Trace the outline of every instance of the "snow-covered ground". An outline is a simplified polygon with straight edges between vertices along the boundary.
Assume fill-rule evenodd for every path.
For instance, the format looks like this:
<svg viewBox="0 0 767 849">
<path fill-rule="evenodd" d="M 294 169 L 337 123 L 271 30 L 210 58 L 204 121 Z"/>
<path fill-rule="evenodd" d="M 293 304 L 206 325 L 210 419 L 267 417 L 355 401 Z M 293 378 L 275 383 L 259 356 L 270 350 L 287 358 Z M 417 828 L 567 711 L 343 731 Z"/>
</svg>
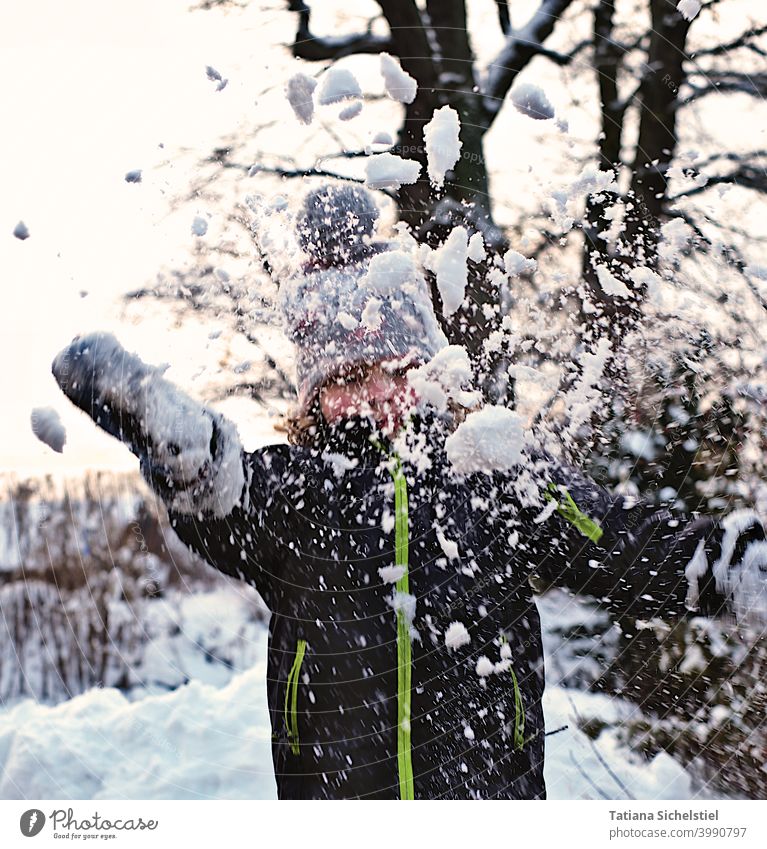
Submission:
<svg viewBox="0 0 767 849">
<path fill-rule="evenodd" d="M 113 688 L 96 688 L 54 707 L 26 699 L 0 713 L 0 798 L 78 798 L 268 799 L 275 797 L 265 685 L 266 627 L 253 618 L 253 603 L 234 586 L 186 597 L 178 608 L 157 601 L 156 619 L 173 627 L 157 629 L 158 636 L 149 644 L 142 670 L 146 686 L 125 693 Z M 695 793 L 690 775 L 665 752 L 648 761 L 623 746 L 609 725 L 637 710 L 630 703 L 549 683 L 544 700 L 546 727 L 552 731 L 566 724 L 568 728 L 546 738 L 546 780 L 550 799 L 607 798 L 691 798 Z M 580 602 L 571 602 L 565 594 L 555 593 L 541 604 L 546 633 L 574 618 L 594 621 L 594 615 Z M 608 725 L 594 742 L 578 728 L 576 722 L 596 717 Z M 561 663 L 549 663 L 551 678 L 561 675 Z"/>
</svg>

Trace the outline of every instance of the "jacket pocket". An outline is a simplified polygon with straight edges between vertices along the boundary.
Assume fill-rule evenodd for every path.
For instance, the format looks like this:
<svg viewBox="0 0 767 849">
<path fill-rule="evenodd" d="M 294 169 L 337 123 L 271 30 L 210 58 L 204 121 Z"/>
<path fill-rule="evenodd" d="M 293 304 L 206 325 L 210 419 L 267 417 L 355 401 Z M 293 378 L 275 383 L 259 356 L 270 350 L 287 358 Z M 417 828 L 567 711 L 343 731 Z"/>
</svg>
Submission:
<svg viewBox="0 0 767 849">
<path fill-rule="evenodd" d="M 297 756 L 300 752 L 300 747 L 297 706 L 299 678 L 307 644 L 305 639 L 298 639 L 294 659 L 287 678 L 284 705 L 284 718 L 291 753 Z"/>
</svg>

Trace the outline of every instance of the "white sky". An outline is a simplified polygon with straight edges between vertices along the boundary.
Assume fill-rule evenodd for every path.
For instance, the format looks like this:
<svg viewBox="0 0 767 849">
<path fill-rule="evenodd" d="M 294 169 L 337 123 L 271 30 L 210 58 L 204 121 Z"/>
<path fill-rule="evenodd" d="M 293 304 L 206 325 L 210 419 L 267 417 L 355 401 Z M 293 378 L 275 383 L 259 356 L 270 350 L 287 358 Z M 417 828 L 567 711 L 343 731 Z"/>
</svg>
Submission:
<svg viewBox="0 0 767 849">
<path fill-rule="evenodd" d="M 182 218 L 167 215 L 167 197 L 187 185 L 192 174 L 172 157 L 182 147 L 204 155 L 221 135 L 239 124 L 243 107 L 264 84 L 263 48 L 254 34 L 256 18 L 240 15 L 234 27 L 223 14 L 189 13 L 190 0 L 89 0 L 26 0 L 0 7 L 0 93 L 4 129 L 0 143 L 0 266 L 3 270 L 0 322 L 3 410 L 0 420 L 0 469 L 62 470 L 86 465 L 135 467 L 135 460 L 120 444 L 100 432 L 63 397 L 49 373 L 52 356 L 78 332 L 119 327 L 119 339 L 149 361 L 178 360 L 178 338 L 146 326 L 130 327 L 119 322 L 116 296 L 151 281 L 160 266 L 182 260 L 191 243 L 191 212 Z M 34 438 L 29 427 L 30 410 L 39 404 L 56 406 L 69 433 L 64 455 L 57 455 Z M 241 74 L 219 95 L 204 74 L 208 63 L 226 72 L 233 62 L 249 63 L 254 70 L 251 80 Z M 22 243 L 11 235 L 20 218 L 28 225 L 32 237 Z M 123 182 L 126 171 L 143 168 L 144 180 L 138 186 Z M 193 347 L 203 361 L 205 333 L 196 333 Z"/>
</svg>

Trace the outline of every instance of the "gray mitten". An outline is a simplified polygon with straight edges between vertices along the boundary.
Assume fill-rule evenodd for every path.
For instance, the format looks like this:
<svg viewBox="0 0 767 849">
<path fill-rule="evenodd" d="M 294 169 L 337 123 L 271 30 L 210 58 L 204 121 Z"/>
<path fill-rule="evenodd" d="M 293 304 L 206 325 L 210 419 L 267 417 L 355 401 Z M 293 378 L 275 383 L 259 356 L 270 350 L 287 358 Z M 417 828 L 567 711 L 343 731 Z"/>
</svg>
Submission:
<svg viewBox="0 0 767 849">
<path fill-rule="evenodd" d="M 112 334 L 92 333 L 75 339 L 55 357 L 52 367 L 53 374 L 62 390 L 73 403 L 88 414 L 104 430 L 124 442 L 140 460 L 142 475 L 172 511 L 226 516 L 240 500 L 245 482 L 241 444 L 235 427 L 220 414 L 189 397 L 163 377 L 164 369 L 146 364 L 140 358 L 124 349 Z"/>
</svg>

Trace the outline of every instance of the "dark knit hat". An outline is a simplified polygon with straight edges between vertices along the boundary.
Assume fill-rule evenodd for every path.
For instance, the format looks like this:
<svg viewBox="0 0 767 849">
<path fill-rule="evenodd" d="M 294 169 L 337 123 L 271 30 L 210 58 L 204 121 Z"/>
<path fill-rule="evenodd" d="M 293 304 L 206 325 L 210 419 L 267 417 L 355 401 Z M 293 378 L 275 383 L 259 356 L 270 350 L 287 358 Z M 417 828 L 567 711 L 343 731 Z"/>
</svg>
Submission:
<svg viewBox="0 0 767 849">
<path fill-rule="evenodd" d="M 361 187 L 326 185 L 309 193 L 297 218 L 298 238 L 309 259 L 304 268 L 281 286 L 280 301 L 286 329 L 297 349 L 296 376 L 298 391 L 298 414 L 307 413 L 322 384 L 365 365 L 383 364 L 397 370 L 428 361 L 448 342 L 436 319 L 426 280 L 410 253 L 399 249 L 396 242 L 372 242 L 379 211 L 370 193 Z"/>
</svg>

